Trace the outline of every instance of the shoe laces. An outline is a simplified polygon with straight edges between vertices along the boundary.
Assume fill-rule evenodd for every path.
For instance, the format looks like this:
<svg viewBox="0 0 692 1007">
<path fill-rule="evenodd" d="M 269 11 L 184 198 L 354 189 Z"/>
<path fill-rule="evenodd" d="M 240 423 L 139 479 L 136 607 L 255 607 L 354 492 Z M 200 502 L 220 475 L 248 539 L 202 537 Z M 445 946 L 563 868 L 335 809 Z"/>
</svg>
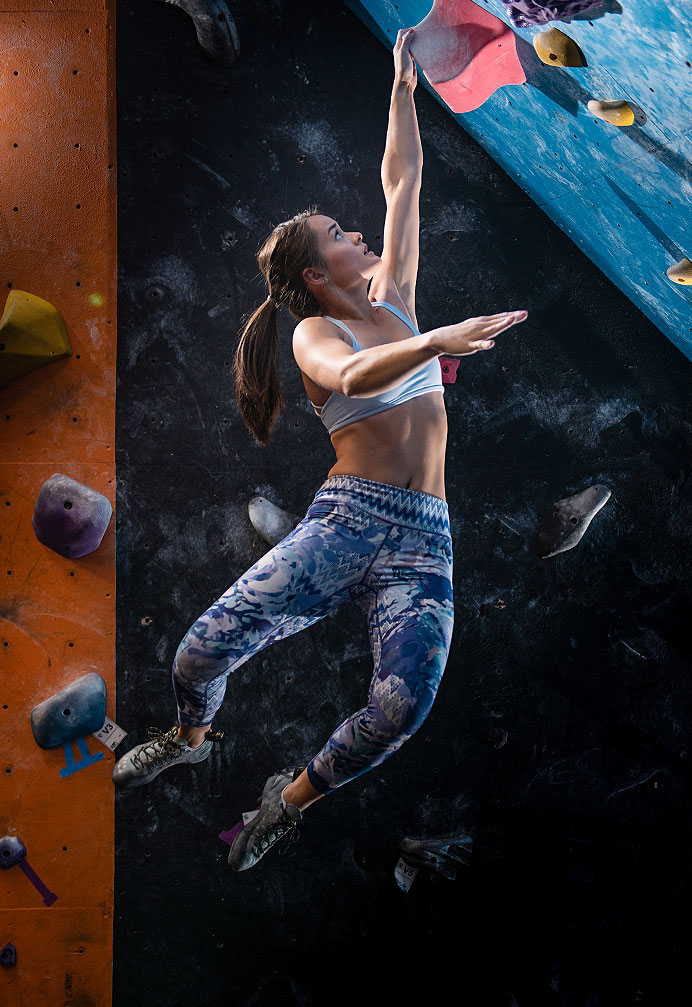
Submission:
<svg viewBox="0 0 692 1007">
<path fill-rule="evenodd" d="M 297 842 L 300 834 L 297 822 L 292 820 L 284 810 L 281 819 L 274 823 L 270 829 L 265 833 L 259 836 L 259 842 L 254 845 L 253 852 L 255 856 L 260 857 L 281 838 L 290 832 L 290 839 L 283 849 L 279 849 L 279 854 L 282 855 L 288 852 L 291 847 Z"/>
<path fill-rule="evenodd" d="M 184 750 L 182 746 L 176 744 L 174 740 L 178 732 L 178 725 L 174 725 L 169 731 L 165 732 L 155 727 L 148 727 L 147 734 L 151 740 L 143 745 L 137 754 L 132 757 L 132 763 L 144 769 L 147 762 L 161 755 L 169 755 L 176 759 L 182 755 Z M 205 736 L 205 741 L 220 742 L 224 736 L 224 731 L 215 731 L 211 728 Z"/>
<path fill-rule="evenodd" d="M 293 822 L 292 823 L 293 828 L 291 830 L 289 842 L 285 845 L 283 849 L 279 848 L 279 855 L 287 854 L 296 843 L 300 835 L 297 823 Z"/>
<path fill-rule="evenodd" d="M 147 762 L 163 755 L 168 755 L 178 759 L 183 752 L 183 748 L 175 743 L 174 739 L 179 729 L 175 726 L 166 732 L 154 727 L 148 727 L 147 734 L 151 740 L 145 743 L 132 758 L 132 762 L 141 768 L 145 768 Z"/>
</svg>

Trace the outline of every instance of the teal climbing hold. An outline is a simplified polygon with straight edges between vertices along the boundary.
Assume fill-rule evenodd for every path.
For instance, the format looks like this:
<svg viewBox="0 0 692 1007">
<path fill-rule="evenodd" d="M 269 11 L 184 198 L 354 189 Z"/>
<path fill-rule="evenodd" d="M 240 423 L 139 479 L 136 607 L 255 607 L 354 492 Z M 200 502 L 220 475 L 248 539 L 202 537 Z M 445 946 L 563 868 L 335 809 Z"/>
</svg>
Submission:
<svg viewBox="0 0 692 1007">
<path fill-rule="evenodd" d="M 106 716 L 106 686 L 102 676 L 91 671 L 34 707 L 31 713 L 31 725 L 34 738 L 39 746 L 46 749 L 67 743 L 99 730 L 103 726 Z"/>
</svg>

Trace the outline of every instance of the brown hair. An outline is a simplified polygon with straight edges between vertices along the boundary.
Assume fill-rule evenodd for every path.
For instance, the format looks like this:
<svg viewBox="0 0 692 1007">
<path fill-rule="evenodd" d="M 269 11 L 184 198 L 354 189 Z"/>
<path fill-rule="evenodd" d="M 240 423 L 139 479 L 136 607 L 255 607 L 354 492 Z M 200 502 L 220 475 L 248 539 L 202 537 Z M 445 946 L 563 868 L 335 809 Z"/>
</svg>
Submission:
<svg viewBox="0 0 692 1007">
<path fill-rule="evenodd" d="M 323 310 L 318 300 L 307 288 L 302 273 L 307 266 L 324 270 L 325 264 L 319 250 L 317 236 L 308 224 L 308 218 L 320 212 L 316 206 L 311 206 L 290 219 L 277 225 L 263 243 L 257 254 L 259 267 L 268 287 L 269 298 L 242 320 L 243 325 L 234 358 L 235 390 L 241 417 L 258 444 L 264 445 L 268 443 L 278 416 L 284 404 L 274 359 L 278 333 L 276 320 L 277 306 L 274 301 L 285 305 L 294 318 L 299 319 L 322 314 Z"/>
</svg>

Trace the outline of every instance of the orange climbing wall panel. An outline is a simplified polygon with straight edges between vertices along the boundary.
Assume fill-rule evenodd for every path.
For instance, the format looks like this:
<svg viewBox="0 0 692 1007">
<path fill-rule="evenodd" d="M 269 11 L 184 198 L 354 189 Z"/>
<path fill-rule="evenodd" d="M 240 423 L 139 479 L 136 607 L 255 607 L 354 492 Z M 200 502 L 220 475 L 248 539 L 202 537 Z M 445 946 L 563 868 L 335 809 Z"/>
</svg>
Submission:
<svg viewBox="0 0 692 1007">
<path fill-rule="evenodd" d="M 63 780 L 58 774 L 65 761 L 62 748 L 44 751 L 34 742 L 29 719 L 33 706 L 87 671 L 100 673 L 107 685 L 107 715 L 115 720 L 115 514 L 98 550 L 78 560 L 68 560 L 37 542 L 30 522 L 39 486 L 57 471 L 100 491 L 115 505 L 116 236 L 115 87 L 115 0 L 0 0 L 0 313 L 9 289 L 25 290 L 52 302 L 66 321 L 73 357 L 41 367 L 0 389 L 0 735 L 0 835 L 17 834 L 27 848 L 27 862 L 57 899 L 49 908 L 18 866 L 0 872 L 0 948 L 10 941 L 17 950 L 17 966 L 0 969 L 0 1003 L 5 1007 L 54 1007 L 76 1003 L 101 1007 L 111 1004 L 114 798 L 110 776 L 115 756 L 91 736 L 86 740 L 91 753 L 102 752 L 105 758 Z"/>
</svg>

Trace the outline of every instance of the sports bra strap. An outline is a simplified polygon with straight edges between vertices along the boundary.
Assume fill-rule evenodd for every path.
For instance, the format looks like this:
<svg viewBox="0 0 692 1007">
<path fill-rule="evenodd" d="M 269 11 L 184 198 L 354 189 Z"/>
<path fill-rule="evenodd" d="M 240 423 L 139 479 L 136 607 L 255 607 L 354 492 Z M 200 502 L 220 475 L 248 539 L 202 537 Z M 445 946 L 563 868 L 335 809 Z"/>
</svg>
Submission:
<svg viewBox="0 0 692 1007">
<path fill-rule="evenodd" d="M 331 321 L 348 334 L 354 347 L 355 348 L 363 349 L 354 335 L 345 323 L 338 319 L 324 315 L 323 318 Z"/>
<path fill-rule="evenodd" d="M 385 301 L 371 302 L 376 306 L 384 306 L 390 309 L 394 313 L 417 334 L 419 334 L 419 332 L 408 317 L 399 309 L 394 305 Z"/>
<path fill-rule="evenodd" d="M 410 319 L 398 308 L 389 302 L 383 301 L 370 302 L 375 306 L 385 306 L 404 322 L 415 334 L 419 334 L 419 330 L 414 325 Z M 323 317 L 331 321 L 348 334 L 355 349 L 361 349 L 363 348 L 347 325 L 342 321 L 331 316 L 324 315 Z"/>
</svg>

